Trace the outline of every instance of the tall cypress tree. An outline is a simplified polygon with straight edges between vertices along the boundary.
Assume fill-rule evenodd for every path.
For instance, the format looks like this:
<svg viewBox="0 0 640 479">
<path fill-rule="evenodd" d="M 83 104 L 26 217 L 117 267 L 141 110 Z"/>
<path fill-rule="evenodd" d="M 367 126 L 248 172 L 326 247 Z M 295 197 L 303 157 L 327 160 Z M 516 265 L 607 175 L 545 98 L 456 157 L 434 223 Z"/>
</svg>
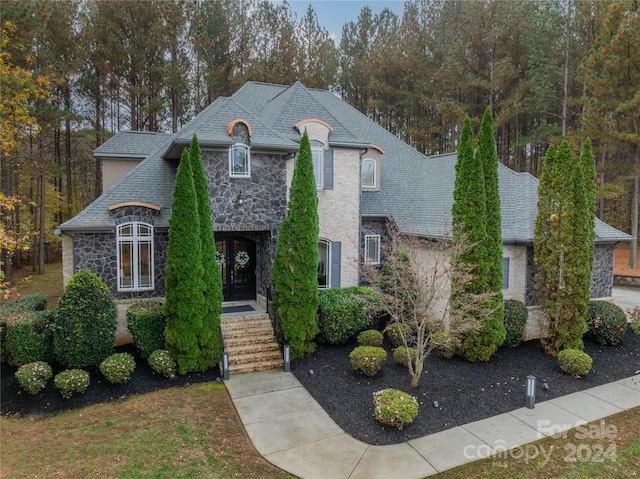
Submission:
<svg viewBox="0 0 640 479">
<path fill-rule="evenodd" d="M 584 248 L 576 249 L 576 242 L 585 243 L 574 238 L 583 235 L 583 220 L 576 209 L 585 205 L 584 182 L 581 168 L 573 163 L 573 153 L 567 141 L 563 140 L 552 160 L 549 151 L 546 156 L 538 192 L 539 197 L 538 212 L 534 234 L 534 257 L 537 269 L 536 282 L 539 303 L 545 311 L 549 319 L 549 336 L 541 341 L 548 354 L 555 355 L 564 349 L 583 349 L 582 337 L 587 328 L 583 308 L 583 300 L 576 296 L 580 273 L 580 262 L 584 260 Z M 579 227 L 580 233 L 574 230 Z"/>
<path fill-rule="evenodd" d="M 291 186 L 287 215 L 280 228 L 275 258 L 272 273 L 272 282 L 276 297 L 278 311 L 283 321 L 283 326 L 290 343 L 292 358 L 298 358 L 316 349 L 313 340 L 319 331 L 315 318 L 319 302 L 317 271 L 319 258 L 318 253 L 319 221 L 317 209 L 318 203 L 311 150 L 306 130 L 302 137 L 297 157 Z"/>
<path fill-rule="evenodd" d="M 463 287 L 453 282 L 452 287 L 451 301 L 453 316 L 457 314 L 458 306 L 465 302 L 468 294 L 484 294 L 488 288 L 487 267 L 486 232 L 486 195 L 483 164 L 480 155 L 474 154 L 473 143 L 473 137 L 470 124 L 470 118 L 466 116 L 461 133 L 456 166 L 456 176 L 454 188 L 454 201 L 452 207 L 452 216 L 454 241 L 459 239 L 473 246 L 458 259 L 465 265 L 471 265 L 473 279 Z M 494 348 L 487 357 L 485 341 L 480 332 L 467 335 L 462 341 L 458 353 L 467 359 L 473 361 L 486 360 L 495 350 Z"/>
<path fill-rule="evenodd" d="M 200 235 L 202 251 L 202 256 L 204 291 L 204 305 L 202 321 L 202 327 L 197 333 L 199 347 L 201 356 L 198 368 L 203 371 L 215 367 L 220 361 L 222 354 L 222 348 L 220 332 L 220 317 L 222 310 L 222 282 L 220 268 L 215 259 L 216 248 L 212 220 L 208 184 L 203 165 L 200 149 L 196 134 L 193 134 L 189 157 L 193 174 L 194 186 L 197 196 L 200 225 Z"/>
<path fill-rule="evenodd" d="M 486 199 L 486 236 L 483 242 L 486 256 L 485 267 L 487 291 L 493 293 L 489 307 L 494 310 L 485 320 L 480 330 L 467 336 L 463 342 L 462 348 L 466 359 L 473 361 L 486 361 L 494 354 L 499 346 L 503 343 L 506 336 L 506 330 L 504 324 L 504 308 L 502 290 L 503 281 L 502 270 L 503 245 L 502 238 L 498 170 L 498 158 L 493 128 L 491 109 L 487 108 L 484 113 L 478 137 L 478 147 L 475 153 L 475 162 L 482 164 Z"/>
<path fill-rule="evenodd" d="M 165 338 L 168 349 L 177 361 L 179 374 L 200 370 L 201 354 L 198 342 L 198 333 L 202 328 L 202 312 L 204 308 L 204 291 L 200 230 L 200 222 L 197 199 L 189 155 L 185 148 L 176 174 L 170 223 L 166 270 L 164 315 L 166 319 Z"/>
</svg>

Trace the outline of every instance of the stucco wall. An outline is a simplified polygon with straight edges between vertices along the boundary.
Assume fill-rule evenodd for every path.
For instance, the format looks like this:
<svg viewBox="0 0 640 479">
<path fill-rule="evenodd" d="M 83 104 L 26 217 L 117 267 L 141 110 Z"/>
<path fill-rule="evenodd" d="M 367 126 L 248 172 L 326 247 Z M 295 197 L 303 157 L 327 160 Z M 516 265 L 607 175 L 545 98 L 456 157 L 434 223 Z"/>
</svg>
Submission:
<svg viewBox="0 0 640 479">
<path fill-rule="evenodd" d="M 102 161 L 103 191 L 105 192 L 110 188 L 136 166 L 139 164 L 141 160 L 113 159 L 103 159 Z"/>
</svg>

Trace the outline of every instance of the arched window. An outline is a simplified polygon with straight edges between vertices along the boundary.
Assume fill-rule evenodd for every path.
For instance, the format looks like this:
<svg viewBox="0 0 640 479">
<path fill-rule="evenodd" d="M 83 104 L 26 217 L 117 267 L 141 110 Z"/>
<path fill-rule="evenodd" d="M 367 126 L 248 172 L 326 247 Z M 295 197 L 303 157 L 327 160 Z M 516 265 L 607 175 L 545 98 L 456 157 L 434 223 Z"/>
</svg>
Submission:
<svg viewBox="0 0 640 479">
<path fill-rule="evenodd" d="M 366 158 L 362 160 L 361 179 L 361 186 L 364 188 L 376 188 L 376 160 L 370 158 Z"/>
<path fill-rule="evenodd" d="M 319 288 L 329 288 L 331 285 L 331 242 L 320 238 L 318 245 L 319 260 L 318 269 L 318 282 Z"/>
<path fill-rule="evenodd" d="M 236 143 L 229 150 L 229 171 L 231 177 L 250 177 L 250 149 L 246 144 Z"/>
<path fill-rule="evenodd" d="M 137 222 L 132 222 L 119 225 L 117 229 L 118 291 L 153 290 L 153 226 L 145 223 Z"/>
</svg>

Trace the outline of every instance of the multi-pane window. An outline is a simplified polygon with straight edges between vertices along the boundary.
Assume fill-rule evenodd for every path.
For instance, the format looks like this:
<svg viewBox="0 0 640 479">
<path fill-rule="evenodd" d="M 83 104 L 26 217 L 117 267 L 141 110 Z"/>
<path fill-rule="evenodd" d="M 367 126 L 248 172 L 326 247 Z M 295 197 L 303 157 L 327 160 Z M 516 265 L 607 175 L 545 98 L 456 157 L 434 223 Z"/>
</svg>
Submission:
<svg viewBox="0 0 640 479">
<path fill-rule="evenodd" d="M 323 174 L 324 164 L 323 160 L 324 154 L 324 149 L 323 144 L 317 141 L 310 141 L 310 143 L 313 161 L 314 173 L 316 185 L 317 188 L 323 188 Z"/>
<path fill-rule="evenodd" d="M 229 149 L 229 169 L 231 177 L 250 177 L 250 151 L 248 146 L 240 143 L 236 143 Z"/>
<path fill-rule="evenodd" d="M 318 268 L 318 282 L 319 288 L 329 288 L 331 284 L 331 242 L 324 240 L 320 240 L 318 244 L 319 261 Z"/>
<path fill-rule="evenodd" d="M 369 188 L 376 188 L 376 160 L 369 158 L 365 158 L 362 162 L 361 179 L 362 187 Z"/>
<path fill-rule="evenodd" d="M 120 225 L 117 228 L 118 290 L 146 290 L 153 289 L 153 226 L 138 222 L 133 222 Z"/>
<path fill-rule="evenodd" d="M 366 235 L 365 238 L 364 252 L 365 258 L 365 263 L 370 264 L 380 264 L 380 235 Z"/>
</svg>

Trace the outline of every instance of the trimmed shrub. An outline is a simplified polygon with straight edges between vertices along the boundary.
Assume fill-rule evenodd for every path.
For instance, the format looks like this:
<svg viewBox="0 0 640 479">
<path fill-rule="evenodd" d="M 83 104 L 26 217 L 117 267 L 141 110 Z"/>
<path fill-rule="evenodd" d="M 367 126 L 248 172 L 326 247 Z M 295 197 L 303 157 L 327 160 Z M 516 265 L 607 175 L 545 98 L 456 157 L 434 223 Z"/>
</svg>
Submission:
<svg viewBox="0 0 640 479">
<path fill-rule="evenodd" d="M 375 375 L 382 367 L 387 358 L 387 353 L 382 347 L 366 346 L 357 346 L 350 354 L 350 361 L 353 368 L 357 371 L 369 376 Z"/>
<path fill-rule="evenodd" d="M 69 369 L 57 374 L 54 378 L 54 383 L 56 388 L 59 389 L 63 398 L 67 399 L 71 398 L 74 394 L 84 394 L 90 383 L 90 376 L 88 372 L 80 369 Z"/>
<path fill-rule="evenodd" d="M 117 312 L 115 301 L 104 282 L 89 270 L 81 270 L 74 274 L 69 281 L 59 300 L 54 330 L 54 344 L 57 360 L 63 367 L 76 369 L 89 368 L 98 368 L 101 362 L 113 353 L 113 347 L 115 339 Z"/>
<path fill-rule="evenodd" d="M 604 301 L 590 301 L 587 313 L 587 323 L 588 329 L 586 335 L 602 345 L 616 345 L 623 339 L 627 326 L 627 318 L 623 310 L 617 305 Z"/>
<path fill-rule="evenodd" d="M 590 371 L 592 366 L 592 358 L 587 354 L 582 351 L 574 349 L 566 349 L 559 352 L 558 357 L 560 368 L 565 372 L 573 376 L 579 377 L 587 375 Z"/>
<path fill-rule="evenodd" d="M 636 335 L 640 335 L 640 307 L 636 306 L 633 310 L 627 310 L 626 312 L 628 317 L 630 321 L 630 326 L 633 331 Z"/>
<path fill-rule="evenodd" d="M 316 339 L 320 342 L 334 344 L 344 343 L 360 332 L 370 327 L 374 315 L 377 310 L 376 306 L 379 302 L 379 298 L 370 287 L 331 288 L 319 291 L 318 324 L 320 331 Z"/>
<path fill-rule="evenodd" d="M 399 390 L 387 388 L 373 393 L 374 407 L 374 417 L 383 424 L 395 427 L 401 430 L 408 424 L 412 423 L 417 416 L 419 411 L 417 399 L 409 394 Z"/>
<path fill-rule="evenodd" d="M 46 310 L 48 297 L 44 294 L 32 294 L 24 296 L 19 302 L 21 309 L 24 311 L 42 311 Z"/>
<path fill-rule="evenodd" d="M 357 342 L 359 346 L 373 346 L 378 347 L 382 346 L 384 337 L 381 332 L 373 329 L 369 329 L 371 330 L 366 330 L 360 333 L 357 338 Z"/>
<path fill-rule="evenodd" d="M 152 369 L 170 379 L 176 378 L 177 366 L 175 359 L 171 355 L 168 350 L 156 350 L 149 355 L 148 362 Z"/>
<path fill-rule="evenodd" d="M 447 359 L 451 359 L 456 353 L 459 350 L 460 344 L 459 338 L 454 338 L 449 336 L 445 333 L 441 331 L 437 331 L 432 333 L 430 339 L 434 346 L 436 353 L 440 356 Z"/>
<path fill-rule="evenodd" d="M 126 311 L 127 326 L 132 335 L 134 343 L 142 358 L 147 359 L 152 352 L 156 350 L 165 348 L 165 340 L 164 333 L 166 324 L 163 312 L 163 305 L 161 302 L 145 301 L 141 301 L 131 305 Z"/>
<path fill-rule="evenodd" d="M 415 348 L 411 347 L 399 346 L 393 350 L 393 357 L 394 361 L 405 367 L 409 367 L 409 361 L 414 362 L 415 360 L 416 352 Z"/>
<path fill-rule="evenodd" d="M 39 311 L 44 311 L 46 308 L 47 299 L 46 295 L 38 294 L 34 294 L 26 296 L 19 300 L 2 303 L 0 306 L 0 361 L 4 362 L 8 360 L 6 342 L 6 337 L 7 325 L 12 323 L 21 322 L 23 317 L 21 313 Z"/>
<path fill-rule="evenodd" d="M 504 301 L 504 324 L 506 331 L 506 337 L 503 345 L 509 348 L 517 347 L 522 342 L 522 337 L 528 317 L 528 309 L 524 303 L 520 301 L 512 299 Z"/>
<path fill-rule="evenodd" d="M 413 334 L 413 329 L 408 325 L 403 323 L 393 322 L 386 327 L 384 331 L 387 335 L 395 348 L 396 347 L 403 345 L 401 331 L 403 331 L 405 336 L 409 336 Z"/>
<path fill-rule="evenodd" d="M 44 335 L 37 333 L 34 329 L 34 321 L 37 319 L 38 313 L 32 312 L 20 312 L 10 315 L 12 321 L 5 325 L 6 330 L 5 335 L 6 360 L 10 364 L 16 366 L 21 366 L 30 363 L 46 360 L 46 349 L 44 339 Z"/>
<path fill-rule="evenodd" d="M 29 394 L 35 395 L 41 392 L 46 386 L 48 382 L 53 376 L 53 374 L 51 366 L 45 362 L 39 361 L 26 364 L 24 364 L 16 371 L 15 376 L 21 388 Z"/>
<path fill-rule="evenodd" d="M 118 353 L 110 356 L 100 363 L 99 369 L 109 382 L 116 384 L 123 384 L 129 381 L 135 369 L 135 361 L 132 355 L 127 353 Z"/>
</svg>

